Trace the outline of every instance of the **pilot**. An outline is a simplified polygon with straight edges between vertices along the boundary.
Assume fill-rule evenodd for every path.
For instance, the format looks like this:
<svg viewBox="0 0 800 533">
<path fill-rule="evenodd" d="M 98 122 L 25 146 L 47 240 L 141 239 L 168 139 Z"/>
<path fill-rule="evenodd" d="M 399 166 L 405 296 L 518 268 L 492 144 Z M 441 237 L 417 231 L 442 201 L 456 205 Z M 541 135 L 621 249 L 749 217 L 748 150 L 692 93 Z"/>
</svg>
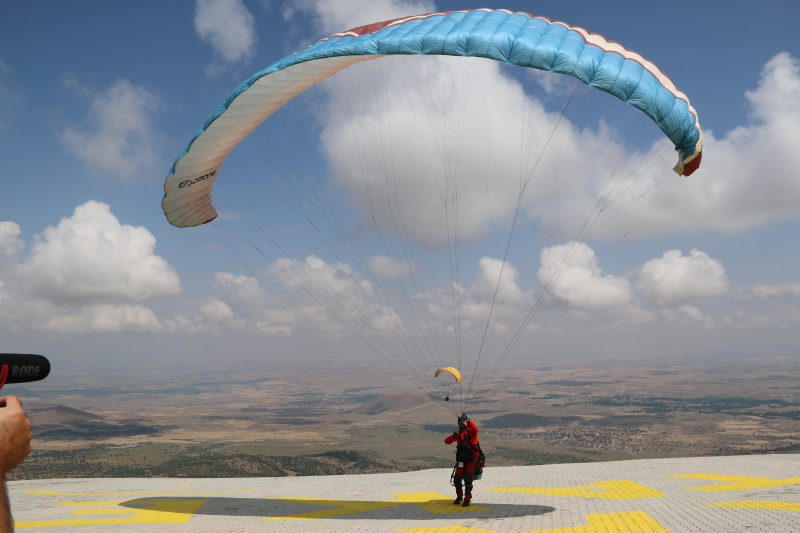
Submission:
<svg viewBox="0 0 800 533">
<path fill-rule="evenodd" d="M 478 457 L 481 455 L 478 439 L 478 428 L 467 414 L 461 414 L 458 418 L 458 430 L 444 440 L 446 444 L 457 443 L 456 456 L 456 463 L 452 479 L 456 490 L 457 497 L 453 503 L 457 505 L 463 501 L 462 507 L 468 507 L 472 498 L 473 478 Z M 462 492 L 462 481 L 463 479 L 465 492 Z"/>
</svg>

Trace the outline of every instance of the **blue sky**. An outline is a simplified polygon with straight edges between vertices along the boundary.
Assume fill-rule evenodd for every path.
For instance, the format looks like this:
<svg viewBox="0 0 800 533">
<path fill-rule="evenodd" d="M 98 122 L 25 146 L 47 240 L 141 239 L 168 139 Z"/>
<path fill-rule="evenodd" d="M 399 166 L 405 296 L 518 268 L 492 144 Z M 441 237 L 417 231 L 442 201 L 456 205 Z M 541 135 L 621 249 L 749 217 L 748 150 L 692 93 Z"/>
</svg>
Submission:
<svg viewBox="0 0 800 533">
<path fill-rule="evenodd" d="M 0 347 L 7 352 L 43 352 L 66 366 L 86 361 L 205 360 L 225 355 L 279 363 L 295 358 L 335 360 L 328 347 L 368 360 L 373 355 L 343 326 L 285 279 L 310 254 L 319 259 L 318 275 L 336 277 L 343 267 L 320 243 L 287 225 L 283 229 L 302 251 L 299 257 L 248 258 L 249 271 L 215 248 L 219 232 L 182 231 L 168 225 L 160 208 L 163 181 L 173 161 L 205 119 L 240 82 L 279 59 L 333 33 L 367 23 L 425 12 L 484 7 L 527 11 L 589 29 L 644 55 L 669 75 L 697 108 L 707 139 L 704 167 L 684 183 L 668 208 L 600 264 L 620 232 L 584 244 L 529 326 L 530 346 L 551 330 L 541 356 L 723 356 L 798 355 L 800 318 L 800 152 L 800 74 L 799 4 L 774 0 L 753 10 L 753 2 L 503 2 L 467 3 L 389 0 L 371 2 L 306 0 L 300 2 L 203 0 L 196 2 L 3 2 L 0 8 Z M 561 213 L 583 212 L 579 200 L 566 197 L 524 266 L 510 261 L 505 280 L 507 313 L 498 323 L 498 338 L 516 328 L 547 279 L 546 253 L 561 254 L 574 229 Z M 464 330 L 479 326 L 491 299 L 491 275 L 502 261 L 489 246 L 463 249 Z M 446 338 L 446 260 L 431 251 L 438 243 L 435 229 L 411 228 L 422 268 L 429 277 L 425 288 Z M 612 123 L 619 110 L 601 98 L 588 101 L 592 116 L 569 115 L 571 129 L 562 138 L 599 142 L 598 115 Z M 531 96 L 508 69 L 482 64 L 469 74 L 500 94 Z M 332 122 L 325 131 L 305 135 L 332 135 L 353 119 L 326 107 L 339 89 L 329 84 L 301 101 L 324 107 Z M 377 271 L 382 267 L 374 236 L 344 198 L 341 208 Z M 327 182 L 345 198 L 349 190 L 322 149 L 315 156 Z M 558 108 L 564 83 L 547 78 L 542 113 Z M 486 243 L 488 227 L 476 211 L 474 233 L 464 224 L 464 242 Z M 541 206 L 534 201 L 524 204 L 524 218 L 532 222 Z M 408 313 L 397 304 L 387 315 Z M 639 145 L 636 158 L 652 148 Z M 277 120 L 271 135 L 281 136 Z M 386 291 L 400 290 L 387 280 Z M 362 305 L 354 292 L 351 306 Z M 464 343 L 480 342 L 466 334 Z"/>
</svg>

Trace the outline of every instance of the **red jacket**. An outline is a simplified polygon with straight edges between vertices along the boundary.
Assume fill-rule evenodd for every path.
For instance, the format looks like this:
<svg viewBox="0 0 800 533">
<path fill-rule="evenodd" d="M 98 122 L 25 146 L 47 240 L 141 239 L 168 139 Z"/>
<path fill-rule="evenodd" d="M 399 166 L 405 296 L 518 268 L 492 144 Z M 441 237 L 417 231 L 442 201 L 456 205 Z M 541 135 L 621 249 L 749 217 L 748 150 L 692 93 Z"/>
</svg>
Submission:
<svg viewBox="0 0 800 533">
<path fill-rule="evenodd" d="M 474 448 L 478 446 L 478 428 L 472 420 L 468 419 L 466 423 L 467 428 L 461 431 L 458 438 L 453 434 L 449 435 L 444 441 L 446 444 L 450 444 L 459 440 L 462 442 L 469 442 L 469 447 Z"/>
</svg>

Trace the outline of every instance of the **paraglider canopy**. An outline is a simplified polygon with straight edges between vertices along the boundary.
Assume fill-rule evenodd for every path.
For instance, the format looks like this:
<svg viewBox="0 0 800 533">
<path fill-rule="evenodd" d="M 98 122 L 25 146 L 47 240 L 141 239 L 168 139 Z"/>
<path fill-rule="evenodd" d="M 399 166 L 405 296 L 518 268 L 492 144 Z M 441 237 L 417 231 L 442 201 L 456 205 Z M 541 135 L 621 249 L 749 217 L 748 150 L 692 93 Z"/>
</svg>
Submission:
<svg viewBox="0 0 800 533">
<path fill-rule="evenodd" d="M 444 372 L 448 372 L 455 377 L 457 383 L 461 383 L 461 374 L 456 368 L 450 367 L 444 367 L 438 369 L 435 374 L 435 377 L 437 377 Z"/>
<path fill-rule="evenodd" d="M 641 110 L 655 122 L 672 142 L 679 153 L 679 160 L 674 171 L 686 177 L 699 167 L 702 156 L 702 134 L 696 112 L 683 92 L 654 64 L 637 53 L 582 28 L 528 13 L 503 10 L 478 9 L 426 14 L 372 24 L 336 34 L 285 58 L 257 73 L 237 87 L 207 120 L 177 159 L 164 184 L 163 210 L 170 223 L 178 227 L 198 226 L 218 217 L 211 200 L 212 187 L 229 152 L 280 107 L 312 85 L 356 63 L 389 55 L 443 55 L 487 58 L 513 65 L 569 75 L 592 87 L 609 93 Z"/>
</svg>

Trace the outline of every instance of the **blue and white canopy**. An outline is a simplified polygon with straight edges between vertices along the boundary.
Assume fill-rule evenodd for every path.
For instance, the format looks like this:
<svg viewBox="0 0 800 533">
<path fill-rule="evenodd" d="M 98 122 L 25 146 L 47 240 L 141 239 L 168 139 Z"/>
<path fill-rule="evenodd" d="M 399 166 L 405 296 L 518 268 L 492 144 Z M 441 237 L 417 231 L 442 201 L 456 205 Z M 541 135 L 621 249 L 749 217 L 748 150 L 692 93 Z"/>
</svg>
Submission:
<svg viewBox="0 0 800 533">
<path fill-rule="evenodd" d="M 165 182 L 162 207 L 170 223 L 181 228 L 209 222 L 216 217 L 211 195 L 212 187 L 224 161 L 232 149 L 278 109 L 307 88 L 356 63 L 389 55 L 443 55 L 488 58 L 510 64 L 570 75 L 592 87 L 605 91 L 640 109 L 652 119 L 675 145 L 680 157 L 674 171 L 687 177 L 698 168 L 702 157 L 702 134 L 697 115 L 688 99 L 656 65 L 617 43 L 579 27 L 522 12 L 480 9 L 425 14 L 368 25 L 333 35 L 295 54 L 286 57 L 254 75 L 236 88 L 207 120 L 177 159 Z"/>
</svg>

